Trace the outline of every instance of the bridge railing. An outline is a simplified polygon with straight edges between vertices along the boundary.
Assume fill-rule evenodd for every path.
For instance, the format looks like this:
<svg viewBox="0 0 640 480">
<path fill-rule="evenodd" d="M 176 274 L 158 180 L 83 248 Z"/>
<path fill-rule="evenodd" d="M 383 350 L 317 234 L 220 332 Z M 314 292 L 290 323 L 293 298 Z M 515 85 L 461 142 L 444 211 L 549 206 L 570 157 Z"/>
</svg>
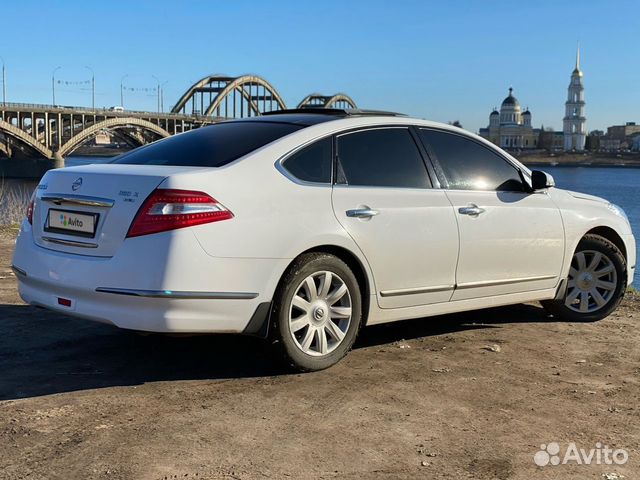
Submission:
<svg viewBox="0 0 640 480">
<path fill-rule="evenodd" d="M 179 118 L 212 121 L 211 117 L 198 113 L 192 114 L 188 114 L 165 112 L 157 112 L 134 110 L 117 110 L 112 107 L 91 108 L 87 107 L 72 106 L 14 102 L 0 102 L 0 111 L 16 111 L 45 110 L 49 112 L 71 113 L 79 113 L 120 116 L 135 115 L 133 116 Z"/>
</svg>

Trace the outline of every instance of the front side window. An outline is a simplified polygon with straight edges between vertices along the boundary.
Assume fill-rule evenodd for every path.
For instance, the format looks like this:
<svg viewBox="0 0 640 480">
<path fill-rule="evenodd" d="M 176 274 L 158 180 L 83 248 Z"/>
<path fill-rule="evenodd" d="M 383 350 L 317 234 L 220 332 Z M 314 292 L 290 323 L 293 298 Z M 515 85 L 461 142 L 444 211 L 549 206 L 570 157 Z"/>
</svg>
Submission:
<svg viewBox="0 0 640 480">
<path fill-rule="evenodd" d="M 431 184 L 425 165 L 419 150 L 411 134 L 407 128 L 381 128 L 346 134 L 339 137 L 337 142 L 338 152 L 338 160 L 337 183 L 355 186 L 373 186 L 409 188 L 430 188 Z"/>
<path fill-rule="evenodd" d="M 518 191 L 524 191 L 523 184 L 518 170 L 499 155 L 488 148 L 472 140 L 456 134 L 440 131 L 425 129 L 420 129 L 420 136 L 439 165 L 448 183 L 449 189 L 460 190 Z"/>
<path fill-rule="evenodd" d="M 310 145 L 295 153 L 284 161 L 281 165 L 292 175 L 302 181 L 318 183 L 331 183 L 332 139 L 326 138 Z"/>
</svg>

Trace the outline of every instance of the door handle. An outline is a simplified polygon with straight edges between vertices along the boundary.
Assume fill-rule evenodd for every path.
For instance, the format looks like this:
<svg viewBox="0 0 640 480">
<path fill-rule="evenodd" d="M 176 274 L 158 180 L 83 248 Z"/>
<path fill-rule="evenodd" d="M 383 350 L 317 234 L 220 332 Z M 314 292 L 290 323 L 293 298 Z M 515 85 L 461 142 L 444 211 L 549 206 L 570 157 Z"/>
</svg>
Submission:
<svg viewBox="0 0 640 480">
<path fill-rule="evenodd" d="M 458 210 L 460 214 L 472 216 L 477 216 L 486 211 L 482 208 L 474 204 L 471 204 L 465 207 L 460 207 L 459 210 Z"/>
<path fill-rule="evenodd" d="M 346 216 L 352 218 L 370 218 L 379 214 L 380 212 L 374 209 L 368 208 L 360 208 L 356 209 L 346 210 Z"/>
</svg>

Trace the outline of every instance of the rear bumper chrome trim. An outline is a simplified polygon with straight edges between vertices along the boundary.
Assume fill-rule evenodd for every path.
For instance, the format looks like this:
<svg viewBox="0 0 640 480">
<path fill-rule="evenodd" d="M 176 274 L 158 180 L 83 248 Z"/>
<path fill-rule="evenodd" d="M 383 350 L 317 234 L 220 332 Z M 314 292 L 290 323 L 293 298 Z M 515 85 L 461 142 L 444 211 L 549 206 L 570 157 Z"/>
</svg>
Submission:
<svg viewBox="0 0 640 480">
<path fill-rule="evenodd" d="M 88 248 L 97 248 L 98 244 L 77 241 L 67 240 L 50 237 L 44 237 L 44 236 L 40 238 L 45 242 L 52 243 L 67 246 L 75 247 Z"/>
<path fill-rule="evenodd" d="M 149 290 L 127 289 L 99 287 L 95 291 L 101 293 L 132 296 L 158 298 L 181 299 L 220 299 L 247 300 L 256 298 L 259 293 L 243 292 L 208 292 L 186 291 L 158 290 Z"/>
<path fill-rule="evenodd" d="M 380 294 L 382 297 L 386 297 L 407 295 L 429 293 L 434 293 L 439 292 L 450 291 L 454 289 L 454 285 L 440 285 L 442 286 L 424 287 L 414 288 L 393 290 L 381 291 Z"/>
<path fill-rule="evenodd" d="M 55 194 L 50 194 L 48 195 L 43 195 L 39 200 L 52 203 L 59 205 L 66 204 L 99 207 L 105 207 L 109 208 L 114 206 L 115 200 L 105 198 L 68 194 L 57 195 Z"/>
<path fill-rule="evenodd" d="M 11 265 L 11 268 L 13 272 L 17 275 L 24 276 L 22 277 L 27 277 L 27 273 L 23 270 L 19 268 L 14 265 Z"/>
</svg>

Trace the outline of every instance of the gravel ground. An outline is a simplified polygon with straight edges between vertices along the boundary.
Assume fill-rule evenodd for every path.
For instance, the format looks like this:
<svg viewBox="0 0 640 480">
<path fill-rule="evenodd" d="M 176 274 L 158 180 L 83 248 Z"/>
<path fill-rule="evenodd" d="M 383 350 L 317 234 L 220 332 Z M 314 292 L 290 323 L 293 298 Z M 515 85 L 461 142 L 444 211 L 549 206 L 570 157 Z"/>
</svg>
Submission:
<svg viewBox="0 0 640 480">
<path fill-rule="evenodd" d="M 139 335 L 29 307 L 20 302 L 9 266 L 15 231 L 0 229 L 0 478 L 164 479 L 168 478 L 237 479 L 269 478 L 312 479 L 412 478 L 445 479 L 636 479 L 640 477 L 640 295 L 629 294 L 616 314 L 594 325 L 557 322 L 536 305 L 522 305 L 365 328 L 353 351 L 338 366 L 313 374 L 288 374 L 273 361 L 263 343 L 253 338 L 222 336 L 175 337 Z M 570 442 L 589 451 L 599 442 L 629 452 L 626 465 L 565 465 L 537 467 L 532 458 L 544 443 L 559 442 L 563 453 Z"/>
</svg>

